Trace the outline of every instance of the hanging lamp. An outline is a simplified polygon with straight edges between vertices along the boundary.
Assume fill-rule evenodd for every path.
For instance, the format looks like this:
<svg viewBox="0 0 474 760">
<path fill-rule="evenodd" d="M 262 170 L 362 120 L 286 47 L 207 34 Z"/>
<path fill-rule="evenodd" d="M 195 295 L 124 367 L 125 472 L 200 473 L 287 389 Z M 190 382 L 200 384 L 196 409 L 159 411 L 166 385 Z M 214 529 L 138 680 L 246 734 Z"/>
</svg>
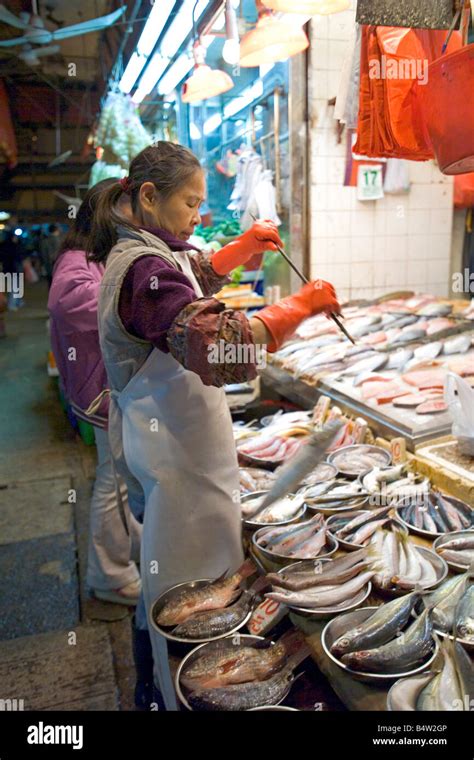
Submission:
<svg viewBox="0 0 474 760">
<path fill-rule="evenodd" d="M 289 25 L 282 20 L 273 15 L 272 11 L 262 10 L 260 14 L 256 27 L 249 32 L 242 38 L 240 48 L 240 67 L 253 67 L 283 61 L 303 51 L 309 47 L 309 41 L 303 29 L 299 26 Z"/>
<path fill-rule="evenodd" d="M 344 11 L 350 8 L 350 0 L 265 0 L 265 5 L 274 11 L 289 13 L 299 13 L 307 15 L 326 15 L 339 12 Z"/>
<path fill-rule="evenodd" d="M 213 69 L 205 63 L 205 48 L 197 41 L 193 48 L 195 63 L 194 73 L 189 77 L 183 85 L 182 90 L 181 99 L 183 103 L 192 103 L 199 102 L 224 93 L 231 89 L 234 85 L 232 78 L 225 72 L 217 69 Z"/>
</svg>

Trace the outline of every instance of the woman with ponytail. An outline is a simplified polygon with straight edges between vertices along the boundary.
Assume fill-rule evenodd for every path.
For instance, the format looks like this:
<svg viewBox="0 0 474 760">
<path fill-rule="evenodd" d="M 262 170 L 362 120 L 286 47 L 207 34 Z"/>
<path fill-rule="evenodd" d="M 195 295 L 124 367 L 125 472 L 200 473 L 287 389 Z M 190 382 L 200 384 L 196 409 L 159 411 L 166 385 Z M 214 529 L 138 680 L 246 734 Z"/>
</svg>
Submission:
<svg viewBox="0 0 474 760">
<path fill-rule="evenodd" d="M 326 282 L 309 283 L 294 295 L 262 310 L 250 321 L 241 312 L 228 309 L 212 296 L 228 281 L 227 274 L 256 254 L 282 245 L 275 224 L 260 220 L 233 242 L 211 255 L 196 250 L 187 242 L 200 221 L 199 208 L 206 196 L 204 173 L 197 158 L 185 147 L 161 141 L 141 152 L 131 163 L 128 177 L 107 189 L 99 199 L 88 250 L 93 261 L 107 263 L 99 299 L 99 328 L 101 347 L 111 390 L 109 436 L 113 454 L 125 474 L 129 470 L 146 494 L 141 560 L 143 591 L 148 614 L 154 601 L 166 590 L 181 582 L 199 578 L 215 578 L 228 569 L 236 569 L 243 562 L 238 468 L 231 419 L 222 385 L 256 377 L 256 344 L 265 345 L 274 352 L 305 318 L 320 312 L 340 311 L 334 288 Z M 157 685 L 161 690 L 167 709 L 178 709 L 168 661 L 166 640 L 150 625 Z M 130 199 L 134 221 L 125 225 L 114 209 L 124 192 Z M 215 352 L 219 345 L 255 350 Z M 247 361 L 236 361 L 241 354 Z M 233 355 L 235 361 L 223 361 Z"/>
</svg>

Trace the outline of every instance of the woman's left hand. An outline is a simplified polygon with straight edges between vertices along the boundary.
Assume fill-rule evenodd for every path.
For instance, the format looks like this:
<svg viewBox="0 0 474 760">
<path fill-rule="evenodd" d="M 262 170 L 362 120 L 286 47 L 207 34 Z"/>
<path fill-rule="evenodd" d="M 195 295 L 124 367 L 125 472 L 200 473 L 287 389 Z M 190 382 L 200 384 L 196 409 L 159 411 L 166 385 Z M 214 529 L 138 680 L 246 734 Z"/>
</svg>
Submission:
<svg viewBox="0 0 474 760">
<path fill-rule="evenodd" d="M 270 220 L 259 220 L 254 223 L 251 228 L 238 237 L 233 241 L 215 253 L 212 257 L 212 265 L 215 272 L 220 275 L 227 274 L 237 267 L 246 263 L 254 254 L 262 253 L 268 250 L 277 250 L 277 246 L 284 246 L 278 234 L 277 226 Z"/>
</svg>

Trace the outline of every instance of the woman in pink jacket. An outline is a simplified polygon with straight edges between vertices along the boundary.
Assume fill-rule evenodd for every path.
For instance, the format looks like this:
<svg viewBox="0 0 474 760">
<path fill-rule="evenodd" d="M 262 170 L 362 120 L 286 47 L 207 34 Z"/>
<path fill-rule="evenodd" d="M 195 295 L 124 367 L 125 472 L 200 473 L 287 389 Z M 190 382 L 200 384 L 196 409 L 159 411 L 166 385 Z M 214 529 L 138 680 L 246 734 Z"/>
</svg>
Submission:
<svg viewBox="0 0 474 760">
<path fill-rule="evenodd" d="M 138 568 L 131 556 L 138 556 L 142 527 L 130 511 L 125 482 L 114 470 L 108 442 L 107 423 L 109 401 L 105 398 L 98 412 L 93 417 L 85 415 L 85 410 L 101 391 L 109 387 L 99 345 L 97 314 L 99 287 L 104 271 L 104 265 L 87 261 L 84 251 L 84 240 L 90 230 L 92 217 L 97 200 L 103 189 L 118 180 L 104 180 L 88 191 L 79 210 L 74 226 L 66 236 L 56 263 L 48 303 L 51 320 L 51 338 L 53 351 L 66 397 L 77 417 L 93 424 L 97 448 L 98 462 L 91 504 L 90 533 L 87 575 L 87 583 L 98 599 L 136 606 L 141 590 L 141 583 Z M 140 505 L 132 505 L 132 509 L 138 517 Z"/>
</svg>

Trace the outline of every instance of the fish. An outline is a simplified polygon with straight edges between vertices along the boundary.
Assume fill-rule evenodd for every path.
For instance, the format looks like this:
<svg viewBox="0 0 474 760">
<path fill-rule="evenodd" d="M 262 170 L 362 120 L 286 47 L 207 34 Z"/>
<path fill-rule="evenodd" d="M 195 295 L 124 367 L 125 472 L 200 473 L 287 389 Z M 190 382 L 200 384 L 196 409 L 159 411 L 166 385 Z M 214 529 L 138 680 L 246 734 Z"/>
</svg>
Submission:
<svg viewBox="0 0 474 760">
<path fill-rule="evenodd" d="M 427 401 L 427 396 L 422 394 L 406 394 L 408 395 L 398 397 L 394 399 L 393 403 L 395 407 L 406 408 L 411 408 L 418 407 L 422 404 Z"/>
<path fill-rule="evenodd" d="M 440 550 L 444 550 L 448 549 L 457 551 L 472 550 L 474 549 L 474 533 L 466 536 L 459 536 L 455 538 L 450 539 L 444 542 L 440 548 Z"/>
<path fill-rule="evenodd" d="M 282 467 L 277 478 L 255 514 L 258 514 L 279 499 L 290 493 L 294 493 L 304 479 L 324 457 L 327 450 L 337 438 L 343 426 L 342 421 L 335 419 L 311 436 L 307 442 L 293 459 Z"/>
<path fill-rule="evenodd" d="M 422 345 L 414 350 L 414 358 L 419 359 L 435 359 L 441 352 L 443 348 L 443 345 L 441 341 L 435 341 L 430 343 Z"/>
<path fill-rule="evenodd" d="M 443 663 L 441 671 L 434 678 L 419 694 L 416 704 L 417 711 L 459 711 L 471 709 L 471 699 L 474 692 L 474 668 L 468 655 L 459 643 L 446 640 L 440 644 L 440 652 Z"/>
<path fill-rule="evenodd" d="M 447 633 L 453 629 L 456 609 L 457 605 L 464 593 L 467 581 L 467 574 L 453 579 L 444 584 L 447 588 L 444 594 L 432 609 L 432 618 L 435 628 Z M 430 595 L 424 598 L 424 603 L 428 605 L 432 605 L 435 598 L 439 598 L 441 594 L 438 589 L 438 595 Z"/>
<path fill-rule="evenodd" d="M 382 319 L 380 315 L 369 315 L 358 320 L 354 323 L 348 324 L 347 328 L 354 338 L 359 338 L 372 332 L 378 331 L 381 324 Z"/>
<path fill-rule="evenodd" d="M 263 510 L 260 505 L 260 501 L 257 502 L 256 511 L 253 512 L 248 519 L 255 523 L 278 523 L 293 519 L 300 511 L 303 505 L 304 501 L 300 495 L 293 498 L 287 496 L 276 501 Z M 264 501 L 266 497 L 261 497 L 261 501 Z"/>
<path fill-rule="evenodd" d="M 404 627 L 408 621 L 412 611 L 421 597 L 418 593 L 414 592 L 382 605 L 363 623 L 347 631 L 335 641 L 331 647 L 331 653 L 340 658 L 345 654 L 357 650 L 374 648 L 386 644 L 396 636 Z"/>
<path fill-rule="evenodd" d="M 470 550 L 463 551 L 453 550 L 444 550 L 441 546 L 438 551 L 444 559 L 448 562 L 462 566 L 467 568 L 474 560 L 474 551 Z"/>
<path fill-rule="evenodd" d="M 443 354 L 446 355 L 459 354 L 466 353 L 470 349 L 471 345 L 471 337 L 468 335 L 457 335 L 445 341 L 443 345 Z"/>
<path fill-rule="evenodd" d="M 309 558 L 316 557 L 319 553 L 326 543 L 326 536 L 327 530 L 324 523 L 322 527 L 312 527 L 280 542 L 272 544 L 266 547 L 268 550 L 280 555 L 296 558 L 305 559 L 304 553 L 312 546 L 315 553 L 309 555 Z"/>
<path fill-rule="evenodd" d="M 397 370 L 399 371 L 403 369 L 407 363 L 414 355 L 413 351 L 409 349 L 400 349 L 390 354 L 387 363 L 385 367 L 386 370 Z"/>
<path fill-rule="evenodd" d="M 391 508 L 390 506 L 389 506 L 367 512 L 364 512 L 347 521 L 342 528 L 336 532 L 342 537 L 351 533 L 358 528 L 375 519 L 379 519 L 387 515 Z"/>
<path fill-rule="evenodd" d="M 396 336 L 391 345 L 396 346 L 400 344 L 412 342 L 416 340 L 420 340 L 426 336 L 426 330 L 420 328 L 414 327 L 407 330 Z"/>
<path fill-rule="evenodd" d="M 309 537 L 324 524 L 324 519 L 322 515 L 318 514 L 309 520 L 295 525 L 265 530 L 259 535 L 258 543 L 263 546 L 271 550 L 280 550 L 291 549 L 293 546 Z"/>
<path fill-rule="evenodd" d="M 454 631 L 455 635 L 463 639 L 474 641 L 474 587 L 472 584 L 464 593 L 459 601 L 455 610 L 454 621 Z"/>
<path fill-rule="evenodd" d="M 387 383 L 392 381 L 392 377 L 387 377 L 381 374 L 370 371 L 364 371 L 356 376 L 353 382 L 354 387 L 359 387 L 365 383 L 374 382 L 381 382 L 379 383 L 387 382 Z"/>
<path fill-rule="evenodd" d="M 363 477 L 363 487 L 371 494 L 379 492 L 383 483 L 391 483 L 401 479 L 406 470 L 406 465 L 404 464 L 390 467 L 375 467 Z"/>
<path fill-rule="evenodd" d="M 183 622 L 176 626 L 172 631 L 172 635 L 180 638 L 199 639 L 207 639 L 227 633 L 240 624 L 249 612 L 254 602 L 255 596 L 255 592 L 244 590 L 239 600 L 232 605 L 224 608 L 198 612 L 194 614 Z"/>
<path fill-rule="evenodd" d="M 348 581 L 336 586 L 328 586 L 313 590 L 308 589 L 297 592 L 285 591 L 282 589 L 265 594 L 266 597 L 290 606 L 314 609 L 323 608 L 331 608 L 343 602 L 351 600 L 371 579 L 376 572 L 373 570 L 365 570 L 355 577 Z"/>
<path fill-rule="evenodd" d="M 326 546 L 327 538 L 327 527 L 323 526 L 317 533 L 296 546 L 291 550 L 289 556 L 296 559 L 307 559 L 316 558 Z"/>
<path fill-rule="evenodd" d="M 427 671 L 427 672 L 399 680 L 390 692 L 391 707 L 393 711 L 415 711 L 417 700 L 423 688 L 427 686 L 437 674 L 435 671 Z"/>
<path fill-rule="evenodd" d="M 429 336 L 438 334 L 445 330 L 454 326 L 454 322 L 448 318 L 444 317 L 439 317 L 431 320 L 427 328 L 427 335 Z"/>
<path fill-rule="evenodd" d="M 447 403 L 443 400 L 429 400 L 420 404 L 415 410 L 415 414 L 432 414 L 445 412 L 449 409 Z"/>
<path fill-rule="evenodd" d="M 342 449 L 334 456 L 333 461 L 334 465 L 342 472 L 354 475 L 364 474 L 375 467 L 387 465 L 387 461 L 385 455 L 381 452 L 362 445 L 357 447 L 352 448 L 346 451 Z"/>
<path fill-rule="evenodd" d="M 434 641 L 432 637 L 432 625 L 428 610 L 425 610 L 409 628 L 402 632 L 401 636 L 383 645 L 372 649 L 358 650 L 344 654 L 341 658 L 341 663 L 354 670 L 370 673 L 395 673 L 413 668 L 423 662 L 432 652 L 434 645 Z"/>
<path fill-rule="evenodd" d="M 417 387 L 418 389 L 439 388 L 444 389 L 445 375 L 445 370 L 438 368 L 435 368 L 426 370 L 414 371 L 402 375 L 402 380 L 409 385 Z"/>
<path fill-rule="evenodd" d="M 372 372 L 381 368 L 387 363 L 387 354 L 373 353 L 367 357 L 360 360 L 340 373 L 343 376 L 357 376 L 364 372 Z"/>
<path fill-rule="evenodd" d="M 444 304 L 436 302 L 425 306 L 418 311 L 417 312 L 418 316 L 425 317 L 445 317 L 452 312 L 452 306 L 448 304 Z"/>
<path fill-rule="evenodd" d="M 299 650 L 304 644 L 304 640 L 300 633 L 291 630 L 280 638 L 278 642 L 273 645 L 270 641 L 265 640 L 256 642 L 254 646 L 229 646 L 225 643 L 209 652 L 205 652 L 184 669 L 180 678 L 181 683 L 188 689 L 193 690 L 197 688 L 221 688 L 228 685 L 256 681 L 263 681 L 277 672 L 285 665 L 289 656 Z"/>
<path fill-rule="evenodd" d="M 434 501 L 435 508 L 439 513 L 446 525 L 450 527 L 453 531 L 467 529 L 471 526 L 474 514 L 472 509 L 458 500 L 454 504 L 448 496 L 436 490 L 432 491 L 432 498 Z"/>
<path fill-rule="evenodd" d="M 349 580 L 362 570 L 367 568 L 367 562 L 372 556 L 366 548 L 324 564 L 322 562 L 308 563 L 308 569 L 287 570 L 276 574 L 272 572 L 266 576 L 271 585 L 294 591 L 298 591 L 320 585 L 335 585 Z"/>
<path fill-rule="evenodd" d="M 268 706 L 278 704 L 285 695 L 295 679 L 292 667 L 287 666 L 266 680 L 255 682 L 230 685 L 222 688 L 210 689 L 200 689 L 193 692 L 188 696 L 188 701 L 194 710 L 223 711 L 246 711 L 258 706 Z"/>
<path fill-rule="evenodd" d="M 198 612 L 218 609 L 232 603 L 241 594 L 240 585 L 243 580 L 256 572 L 256 568 L 252 560 L 246 560 L 236 572 L 226 579 L 227 570 L 219 577 L 205 586 L 197 588 L 187 588 L 180 592 L 173 598 L 166 602 L 156 617 L 156 622 L 161 626 L 172 626 L 184 622 L 192 615 Z"/>
</svg>

